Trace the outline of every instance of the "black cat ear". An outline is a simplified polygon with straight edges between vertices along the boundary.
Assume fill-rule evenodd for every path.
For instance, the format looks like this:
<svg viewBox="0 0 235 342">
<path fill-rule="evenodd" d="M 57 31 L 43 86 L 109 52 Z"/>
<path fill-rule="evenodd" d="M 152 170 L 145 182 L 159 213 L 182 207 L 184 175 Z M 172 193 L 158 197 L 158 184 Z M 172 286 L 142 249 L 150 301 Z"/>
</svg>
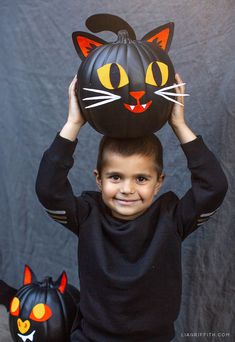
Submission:
<svg viewBox="0 0 235 342">
<path fill-rule="evenodd" d="M 174 30 L 174 24 L 175 23 L 171 22 L 156 28 L 145 35 L 141 40 L 155 45 L 161 48 L 167 52 L 169 51 L 173 36 Z"/>
<path fill-rule="evenodd" d="M 28 265 L 25 265 L 24 274 L 24 276 L 23 285 L 27 285 L 33 283 L 33 282 L 37 282 L 36 276 L 35 275 Z"/>
<path fill-rule="evenodd" d="M 63 294 L 65 291 L 67 284 L 68 280 L 67 279 L 67 275 L 65 271 L 63 271 L 61 275 L 55 283 L 55 284 L 59 291 Z"/>
<path fill-rule="evenodd" d="M 103 45 L 107 44 L 107 42 L 96 36 L 85 32 L 79 31 L 77 31 L 72 33 L 72 35 L 73 43 L 78 54 L 81 59 L 83 60 L 96 48 Z"/>
</svg>

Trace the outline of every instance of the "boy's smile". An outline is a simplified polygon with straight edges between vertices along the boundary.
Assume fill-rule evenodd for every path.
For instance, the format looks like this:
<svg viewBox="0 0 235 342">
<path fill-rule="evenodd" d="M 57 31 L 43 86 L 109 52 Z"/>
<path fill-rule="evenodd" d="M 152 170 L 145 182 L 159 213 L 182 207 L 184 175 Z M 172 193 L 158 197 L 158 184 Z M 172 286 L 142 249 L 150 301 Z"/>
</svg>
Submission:
<svg viewBox="0 0 235 342">
<path fill-rule="evenodd" d="M 110 208 L 113 215 L 115 217 L 128 220 L 134 219 L 146 211 L 148 207 L 152 204 L 154 196 L 157 194 L 163 181 L 163 175 L 158 176 L 153 157 L 136 154 L 129 156 L 124 156 L 120 154 L 109 151 L 106 151 L 104 157 L 104 163 L 102 169 L 101 176 L 95 169 L 96 181 L 102 193 L 102 198 L 105 204 Z"/>
</svg>

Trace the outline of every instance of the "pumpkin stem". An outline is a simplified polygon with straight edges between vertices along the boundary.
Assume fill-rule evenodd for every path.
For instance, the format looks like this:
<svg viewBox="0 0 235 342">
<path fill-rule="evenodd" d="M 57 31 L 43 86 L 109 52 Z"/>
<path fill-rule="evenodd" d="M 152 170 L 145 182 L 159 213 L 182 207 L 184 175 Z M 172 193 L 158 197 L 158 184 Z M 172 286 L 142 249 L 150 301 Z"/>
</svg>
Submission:
<svg viewBox="0 0 235 342">
<path fill-rule="evenodd" d="M 118 38 L 117 42 L 120 43 L 130 43 L 131 41 L 130 36 L 129 38 L 129 34 L 127 30 L 123 29 L 124 30 L 119 30 L 118 33 Z"/>
<path fill-rule="evenodd" d="M 52 277 L 48 276 L 47 277 L 46 276 L 42 282 L 41 281 L 41 286 L 44 287 L 51 287 L 51 286 L 53 283 Z"/>
</svg>

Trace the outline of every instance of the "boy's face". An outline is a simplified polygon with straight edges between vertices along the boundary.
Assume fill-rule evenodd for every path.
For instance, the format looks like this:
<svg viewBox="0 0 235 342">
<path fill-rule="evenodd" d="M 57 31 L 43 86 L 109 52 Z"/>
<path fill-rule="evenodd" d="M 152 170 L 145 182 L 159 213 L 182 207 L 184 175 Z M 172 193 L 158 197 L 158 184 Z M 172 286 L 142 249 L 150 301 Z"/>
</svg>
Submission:
<svg viewBox="0 0 235 342">
<path fill-rule="evenodd" d="M 111 210 L 113 216 L 121 219 L 130 220 L 134 219 L 146 211 L 153 201 L 154 195 L 156 195 L 162 184 L 164 176 L 162 175 L 158 176 L 153 157 L 136 154 L 129 156 L 123 156 L 117 153 L 106 151 L 103 159 L 104 161 L 101 176 L 96 169 L 95 171 L 96 181 L 102 193 L 102 198 L 104 202 Z"/>
</svg>

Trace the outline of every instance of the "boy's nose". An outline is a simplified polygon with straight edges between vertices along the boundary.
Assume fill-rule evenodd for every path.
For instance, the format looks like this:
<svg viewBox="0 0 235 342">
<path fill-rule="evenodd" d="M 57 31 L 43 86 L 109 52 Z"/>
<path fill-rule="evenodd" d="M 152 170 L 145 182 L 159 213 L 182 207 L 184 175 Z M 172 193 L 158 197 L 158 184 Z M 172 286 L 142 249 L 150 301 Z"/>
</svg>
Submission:
<svg viewBox="0 0 235 342">
<path fill-rule="evenodd" d="M 133 194 L 135 191 L 133 183 L 129 181 L 124 181 L 126 182 L 123 182 L 121 187 L 120 192 L 123 194 Z"/>
</svg>

